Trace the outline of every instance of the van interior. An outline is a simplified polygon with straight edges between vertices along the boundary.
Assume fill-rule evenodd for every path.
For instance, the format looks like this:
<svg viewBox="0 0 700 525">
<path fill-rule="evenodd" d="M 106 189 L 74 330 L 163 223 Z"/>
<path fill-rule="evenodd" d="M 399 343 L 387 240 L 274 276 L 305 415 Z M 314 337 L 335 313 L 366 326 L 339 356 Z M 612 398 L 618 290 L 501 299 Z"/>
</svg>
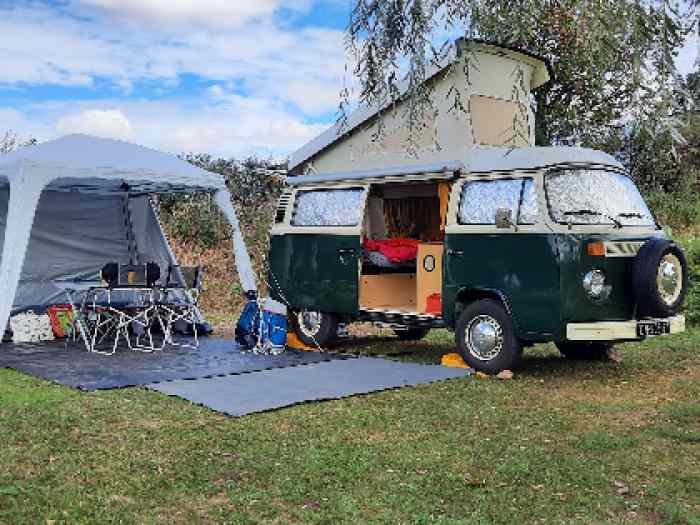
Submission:
<svg viewBox="0 0 700 525">
<path fill-rule="evenodd" d="M 450 188 L 449 182 L 422 182 L 413 183 L 383 184 L 373 184 L 368 195 L 363 225 L 362 250 L 363 254 L 360 281 L 360 309 L 365 310 L 376 310 L 407 313 L 415 313 L 439 316 L 441 312 L 442 265 L 444 232 Z"/>
</svg>

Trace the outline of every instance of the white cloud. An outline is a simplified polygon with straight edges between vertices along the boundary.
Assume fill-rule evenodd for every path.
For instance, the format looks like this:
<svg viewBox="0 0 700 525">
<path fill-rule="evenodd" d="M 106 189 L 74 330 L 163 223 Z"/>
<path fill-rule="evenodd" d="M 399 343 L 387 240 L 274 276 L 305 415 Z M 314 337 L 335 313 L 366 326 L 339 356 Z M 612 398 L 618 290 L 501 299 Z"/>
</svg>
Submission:
<svg viewBox="0 0 700 525">
<path fill-rule="evenodd" d="M 223 0 L 79 0 L 78 4 L 97 8 L 132 19 L 146 21 L 156 21 L 160 23 L 174 23 L 204 24 L 222 27 L 238 26 L 252 18 L 273 14 L 279 3 L 278 0 L 245 0 L 241 1 Z"/>
<path fill-rule="evenodd" d="M 345 63 L 343 31 L 312 26 L 294 27 L 288 23 L 288 11 L 308 9 L 312 0 L 191 0 L 72 0 L 62 11 L 36 2 L 9 8 L 0 0 L 0 47 L 3 51 L 3 66 L 0 70 L 0 87 L 14 86 L 30 95 L 33 85 L 77 86 L 95 92 L 106 84 L 119 93 L 104 99 L 23 101 L 9 114 L 0 107 L 0 131 L 14 121 L 18 132 L 32 134 L 44 142 L 63 134 L 78 132 L 125 139 L 174 153 L 191 151 L 238 157 L 254 154 L 284 157 L 331 124 L 308 122 L 336 110 Z M 186 74 L 195 76 L 210 87 L 183 89 Z M 147 82 L 149 99 L 141 98 Z"/>
<path fill-rule="evenodd" d="M 0 70 L 0 84 L 15 84 L 19 83 L 87 86 L 106 80 L 121 88 L 128 95 L 140 81 L 156 81 L 166 88 L 181 75 L 190 74 L 223 83 L 234 83 L 247 86 L 254 96 L 269 97 L 293 104 L 305 111 L 320 114 L 336 109 L 338 93 L 344 73 L 345 57 L 342 31 L 309 27 L 302 29 L 283 28 L 272 17 L 264 18 L 233 31 L 213 31 L 195 23 L 175 30 L 159 23 L 142 28 L 111 21 L 98 16 L 81 20 L 58 13 L 50 8 L 20 7 L 9 9 L 0 7 L 0 47 L 3 51 L 3 66 Z M 141 5 L 139 0 L 88 0 L 112 5 L 133 6 Z M 144 4 L 145 8 L 154 9 L 171 4 L 157 1 Z M 227 2 L 233 6 L 257 2 Z"/>
<path fill-rule="evenodd" d="M 215 29 L 221 29 L 239 27 L 252 20 L 270 16 L 283 7 L 297 11 L 307 10 L 310 3 L 306 0 L 75 0 L 73 4 L 74 9 L 79 12 L 85 7 L 97 9 L 135 23 L 149 23 L 156 22 L 160 25 L 172 25 L 203 26 Z"/>
<path fill-rule="evenodd" d="M 56 129 L 59 134 L 64 135 L 74 133 L 83 133 L 108 138 L 113 138 L 129 140 L 133 138 L 134 133 L 131 124 L 122 111 L 116 109 L 104 110 L 92 109 L 94 110 L 86 110 L 79 113 L 65 116 L 59 119 L 56 125 Z"/>
<path fill-rule="evenodd" d="M 225 88 L 219 84 L 215 84 L 207 88 L 207 93 L 210 97 L 215 98 L 220 98 L 224 96 L 225 94 Z"/>
<path fill-rule="evenodd" d="M 290 113 L 284 105 L 262 98 L 250 98 L 230 95 L 222 99 L 201 99 L 195 104 L 190 100 L 133 101 L 112 99 L 59 101 L 34 104 L 24 112 L 0 108 L 0 131 L 12 127 L 21 137 L 34 136 L 42 142 L 75 132 L 123 139 L 176 154 L 187 152 L 205 152 L 216 156 L 242 158 L 253 155 L 283 158 L 325 129 L 331 123 L 307 123 L 297 115 Z M 18 125 L 4 125 L 11 122 Z"/>
</svg>

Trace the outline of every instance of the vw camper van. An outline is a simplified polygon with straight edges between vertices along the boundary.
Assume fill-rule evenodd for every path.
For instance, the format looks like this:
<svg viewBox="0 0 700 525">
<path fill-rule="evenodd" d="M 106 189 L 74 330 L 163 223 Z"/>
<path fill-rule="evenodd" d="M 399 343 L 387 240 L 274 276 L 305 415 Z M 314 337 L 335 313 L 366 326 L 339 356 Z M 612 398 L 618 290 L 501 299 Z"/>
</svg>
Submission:
<svg viewBox="0 0 700 525">
<path fill-rule="evenodd" d="M 569 147 L 476 148 L 466 161 L 449 161 L 356 171 L 321 173 L 288 177 L 271 232 L 269 283 L 273 297 L 289 305 L 292 328 L 304 343 L 324 346 L 335 338 L 339 323 L 370 321 L 392 326 L 400 339 L 418 340 L 432 328 L 445 327 L 455 332 L 455 346 L 466 362 L 478 370 L 493 372 L 517 367 L 524 349 L 539 342 L 553 342 L 566 357 L 591 357 L 605 352 L 612 344 L 684 331 L 681 309 L 688 285 L 687 265 L 682 249 L 663 233 L 633 182 L 616 159 L 599 151 Z"/>
</svg>

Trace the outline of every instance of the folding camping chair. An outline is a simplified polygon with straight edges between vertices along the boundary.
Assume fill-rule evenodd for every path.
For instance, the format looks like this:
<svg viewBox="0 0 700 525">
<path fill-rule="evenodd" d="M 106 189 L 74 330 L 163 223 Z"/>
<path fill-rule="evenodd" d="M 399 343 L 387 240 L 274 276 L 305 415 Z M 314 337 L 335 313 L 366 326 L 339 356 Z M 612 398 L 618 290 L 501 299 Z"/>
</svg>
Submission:
<svg viewBox="0 0 700 525">
<path fill-rule="evenodd" d="M 154 344 L 152 330 L 153 324 L 157 316 L 157 302 L 155 298 L 155 285 L 160 277 L 160 269 L 156 263 L 139 264 L 118 265 L 118 282 L 116 287 L 108 288 L 108 302 L 111 310 L 118 318 L 114 344 L 115 351 L 122 336 L 130 350 L 145 352 L 152 352 L 158 349 Z M 127 291 L 136 299 L 126 305 L 112 303 L 112 292 Z M 130 329 L 134 336 L 133 345 L 130 335 Z M 142 337 L 147 337 L 147 342 L 142 343 Z"/>
<path fill-rule="evenodd" d="M 164 334 L 163 346 L 168 345 L 193 348 L 199 348 L 199 341 L 197 325 L 200 319 L 198 307 L 198 299 L 202 289 L 203 275 L 201 266 L 192 266 L 182 267 L 178 265 L 170 265 L 162 293 L 162 298 L 159 304 L 159 322 Z M 193 336 L 193 344 L 175 342 L 173 335 L 178 326 L 183 324 L 191 327 Z M 177 292 L 181 293 L 184 297 L 178 299 Z M 178 276 L 179 280 L 173 281 Z"/>
<path fill-rule="evenodd" d="M 159 348 L 154 344 L 151 328 L 156 317 L 155 283 L 160 276 L 160 268 L 154 263 L 143 265 L 126 265 L 115 263 L 108 263 L 102 268 L 101 275 L 106 286 L 92 287 L 84 297 L 76 319 L 82 332 L 88 350 L 95 353 L 111 355 L 115 353 L 122 338 L 129 349 L 144 352 L 151 352 Z M 119 298 L 119 292 L 128 292 L 132 299 L 125 303 Z M 111 342 L 111 348 L 107 350 L 99 350 L 100 345 L 106 340 Z M 144 336 L 148 339 L 146 343 L 141 343 Z M 135 335 L 133 344 L 130 331 Z"/>
</svg>

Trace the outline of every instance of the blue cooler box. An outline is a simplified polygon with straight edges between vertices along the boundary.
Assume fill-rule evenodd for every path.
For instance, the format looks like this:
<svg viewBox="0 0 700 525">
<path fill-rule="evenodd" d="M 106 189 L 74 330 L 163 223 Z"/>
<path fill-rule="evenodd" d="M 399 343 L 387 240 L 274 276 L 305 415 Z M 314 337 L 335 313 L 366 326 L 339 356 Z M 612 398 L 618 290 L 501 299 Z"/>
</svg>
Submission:
<svg viewBox="0 0 700 525">
<path fill-rule="evenodd" d="M 274 348 L 285 348 L 287 340 L 287 309 L 285 305 L 268 298 L 264 304 L 262 316 L 262 340 L 263 344 L 268 343 Z"/>
</svg>

